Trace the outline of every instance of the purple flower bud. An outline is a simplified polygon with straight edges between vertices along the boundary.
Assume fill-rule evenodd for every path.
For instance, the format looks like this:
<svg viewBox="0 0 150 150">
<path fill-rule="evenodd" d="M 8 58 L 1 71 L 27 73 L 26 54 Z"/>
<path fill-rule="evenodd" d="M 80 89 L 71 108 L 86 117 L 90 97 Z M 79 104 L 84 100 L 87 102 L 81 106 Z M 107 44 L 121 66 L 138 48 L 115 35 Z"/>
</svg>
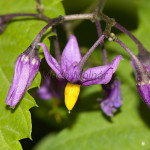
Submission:
<svg viewBox="0 0 150 150">
<path fill-rule="evenodd" d="M 5 102 L 6 102 L 6 104 L 11 106 L 12 107 L 13 107 L 19 102 L 26 91 L 31 84 L 38 71 L 40 63 L 40 60 L 38 56 L 36 55 L 32 55 L 34 54 L 31 50 L 31 53 L 29 53 L 29 48 L 28 50 L 21 54 L 17 59 L 16 64 L 15 62 L 15 67 L 13 79 Z"/>
<path fill-rule="evenodd" d="M 134 71 L 136 78 L 137 82 L 136 86 L 137 84 L 137 89 L 140 95 L 149 107 L 150 107 L 150 75 L 149 73 L 150 69 L 149 67 L 145 67 L 141 62 L 141 67 L 142 69 L 140 70 L 136 67 L 135 62 L 136 64 L 136 60 L 131 60 L 131 63 L 134 69 Z"/>
<path fill-rule="evenodd" d="M 140 82 L 138 83 L 137 84 L 137 88 L 140 95 L 148 106 L 149 108 L 150 106 L 150 82 L 148 83 Z"/>
<path fill-rule="evenodd" d="M 120 85 L 120 81 L 116 79 L 112 79 L 108 84 L 104 85 L 102 85 L 103 87 L 103 89 L 106 99 L 102 100 L 98 100 L 100 103 L 101 108 L 105 114 L 109 116 L 113 116 L 113 113 L 117 111 L 117 109 L 121 107 L 122 103 L 121 90 Z"/>
</svg>

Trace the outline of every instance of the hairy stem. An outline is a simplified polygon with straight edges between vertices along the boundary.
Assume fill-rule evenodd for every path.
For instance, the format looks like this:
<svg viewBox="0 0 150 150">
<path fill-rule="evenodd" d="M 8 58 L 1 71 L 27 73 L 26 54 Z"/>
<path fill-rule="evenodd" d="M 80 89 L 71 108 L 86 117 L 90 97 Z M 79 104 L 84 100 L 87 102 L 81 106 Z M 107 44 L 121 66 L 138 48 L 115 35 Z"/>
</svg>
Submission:
<svg viewBox="0 0 150 150">
<path fill-rule="evenodd" d="M 100 37 L 99 38 L 89 50 L 83 57 L 81 61 L 79 63 L 79 68 L 81 72 L 82 70 L 84 65 L 87 60 L 96 47 L 104 40 L 104 35 L 103 35 Z"/>
<path fill-rule="evenodd" d="M 41 0 L 36 0 L 37 4 L 36 6 L 39 13 L 40 14 L 44 13 L 43 12 L 43 8 L 41 4 Z"/>
<path fill-rule="evenodd" d="M 105 65 L 106 65 L 108 64 L 108 60 L 106 50 L 104 46 L 104 40 L 102 40 L 102 42 L 100 44 L 101 49 L 102 49 L 103 63 Z M 102 37 L 102 34 L 101 25 L 99 21 L 96 21 L 96 26 L 99 38 L 101 35 Z"/>
<path fill-rule="evenodd" d="M 25 16 L 26 17 L 30 16 L 31 17 L 35 17 L 46 21 L 50 21 L 50 18 L 41 14 L 29 13 L 14 13 L 12 14 L 0 15 L 0 17 L 2 21 L 0 22 L 5 23 L 6 23 L 12 19 L 16 17 L 20 17 Z"/>
<path fill-rule="evenodd" d="M 138 48 L 140 54 L 144 54 L 148 52 L 147 51 L 139 40 L 130 32 L 125 28 L 116 22 L 116 24 L 114 26 L 118 29 L 126 34 L 137 44 Z"/>
<path fill-rule="evenodd" d="M 94 12 L 94 13 L 99 14 L 99 12 L 103 12 L 102 11 L 106 2 L 106 0 L 99 0 L 99 2 Z"/>
<path fill-rule="evenodd" d="M 59 22 L 63 21 L 63 17 L 60 16 L 60 17 L 52 19 L 44 28 L 40 31 L 32 43 L 31 42 L 32 47 L 37 46 L 37 43 L 39 43 L 43 35 L 49 27 L 51 27 L 57 24 L 57 23 L 61 23 Z"/>
<path fill-rule="evenodd" d="M 124 43 L 117 38 L 115 40 L 116 44 L 117 43 L 123 48 L 124 48 L 126 52 L 130 55 L 134 62 L 137 70 L 138 70 L 139 74 L 140 72 L 141 74 L 146 72 L 144 66 L 143 65 L 139 60 L 132 52 Z"/>
</svg>

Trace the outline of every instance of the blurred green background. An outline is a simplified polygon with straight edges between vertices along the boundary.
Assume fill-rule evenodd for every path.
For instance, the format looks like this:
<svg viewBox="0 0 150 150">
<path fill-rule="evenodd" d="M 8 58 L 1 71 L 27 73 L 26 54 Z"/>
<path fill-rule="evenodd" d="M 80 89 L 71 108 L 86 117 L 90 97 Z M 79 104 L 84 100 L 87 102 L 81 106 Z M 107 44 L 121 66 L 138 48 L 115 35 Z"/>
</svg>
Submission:
<svg viewBox="0 0 150 150">
<path fill-rule="evenodd" d="M 36 101 L 40 108 L 32 108 L 31 110 L 33 122 L 33 131 L 32 135 L 33 141 L 27 140 L 21 140 L 24 149 L 29 149 L 35 145 L 34 150 L 38 150 L 42 149 L 47 150 L 68 150 L 72 149 L 79 150 L 107 150 L 112 149 L 110 150 L 124 149 L 124 150 L 128 149 L 133 150 L 150 149 L 149 141 L 150 139 L 149 131 L 150 123 L 150 112 L 146 105 L 142 101 L 138 95 L 136 88 L 135 81 L 130 64 L 130 58 L 119 46 L 113 43 L 106 43 L 107 51 L 110 61 L 117 55 L 121 53 L 125 60 L 121 62 L 117 71 L 118 77 L 122 83 L 122 89 L 123 105 L 122 107 L 113 118 L 106 117 L 102 112 L 99 105 L 96 100 L 98 97 L 102 97 L 101 87 L 99 85 L 88 87 L 82 87 L 78 102 L 75 106 L 70 115 L 68 114 L 63 101 L 59 103 L 57 108 L 57 102 L 56 98 L 50 101 Z M 115 18 L 118 22 L 136 35 L 142 40 L 144 45 L 146 42 L 142 36 L 145 33 L 138 33 L 146 30 L 146 32 L 150 31 L 142 28 L 139 24 L 143 24 L 142 17 L 145 17 L 143 5 L 145 6 L 147 2 L 138 1 L 114 0 L 108 0 L 104 8 L 104 12 L 109 16 Z M 95 26 L 92 22 L 88 21 L 76 22 L 73 23 L 74 34 L 78 37 L 77 38 L 83 55 L 88 50 L 97 39 L 97 34 Z M 87 0 L 74 1 L 72 0 L 64 0 L 63 4 L 66 14 L 70 14 L 91 12 L 99 1 Z M 88 66 L 102 65 L 102 60 L 99 48 L 98 47 L 89 59 L 87 63 Z M 120 38 L 136 53 L 137 53 L 136 45 L 127 37 L 117 30 L 113 28 L 113 32 L 117 33 Z M 65 36 L 65 32 L 62 26 L 58 26 L 57 30 L 62 51 L 68 39 Z M 138 15 L 143 8 L 143 16 Z M 105 24 L 103 21 L 102 24 L 104 30 Z M 42 140 L 37 146 L 37 142 L 42 139 Z"/>
<path fill-rule="evenodd" d="M 35 99 L 35 100 L 39 107 L 30 108 L 32 119 L 32 140 L 26 139 L 21 140 L 21 143 L 24 150 L 34 149 L 35 150 L 102 150 L 116 150 L 120 149 L 125 150 L 150 150 L 150 111 L 142 100 L 138 94 L 132 68 L 130 64 L 130 58 L 126 52 L 118 45 L 113 42 L 109 42 L 106 40 L 105 44 L 110 62 L 113 60 L 115 56 L 120 54 L 123 56 L 124 60 L 120 62 L 119 66 L 116 73 L 118 78 L 121 82 L 122 95 L 123 99 L 123 105 L 119 111 L 115 114 L 113 118 L 106 117 L 100 109 L 96 99 L 103 96 L 100 85 L 96 85 L 88 87 L 82 87 L 78 101 L 70 114 L 69 115 L 63 101 L 59 101 L 55 98 L 51 100 L 46 101 L 39 99 Z M 104 8 L 104 13 L 111 17 L 115 18 L 117 22 L 124 26 L 134 34 L 144 45 L 148 50 L 150 46 L 149 38 L 150 36 L 150 0 L 108 0 Z M 80 47 L 81 53 L 85 54 L 92 45 L 98 39 L 95 24 L 90 21 L 76 21 L 66 24 L 74 30 L 70 31 L 76 36 Z M 69 0 L 62 1 L 66 14 L 70 14 L 91 12 L 95 8 L 98 1 L 96 0 L 81 0 L 79 1 Z M 8 37 L 8 35 L 11 31 L 11 24 L 13 29 L 13 23 L 10 23 L 6 31 L 7 35 L 2 35 L 0 39 L 4 39 L 14 37 L 14 41 L 17 39 L 23 39 L 24 43 L 22 42 L 17 45 L 20 49 L 26 48 L 41 28 L 33 32 L 30 27 L 28 33 L 29 39 L 25 34 L 21 35 L 20 34 L 16 37 L 12 36 Z M 99 46 L 93 53 L 88 60 L 86 67 L 102 65 L 102 60 Z M 113 28 L 112 31 L 137 55 L 137 48 L 131 39 L 124 34 Z M 56 10 L 54 4 L 50 10 L 47 5 L 51 5 L 52 0 L 43 0 L 46 15 L 55 17 L 64 11 L 62 9 L 59 5 Z M 57 28 L 60 45 L 62 51 L 67 41 L 67 35 L 63 26 L 59 25 Z M 21 12 L 21 10 L 26 11 L 32 10 L 27 1 L 25 7 L 19 7 L 16 3 L 15 11 Z M 32 27 L 38 23 L 35 20 L 34 23 L 28 21 L 28 23 L 21 26 L 24 28 L 32 23 Z M 47 65 L 43 58 L 41 67 Z M 13 59 L 15 60 L 16 56 L 21 52 L 17 51 Z M 102 28 L 104 29 L 106 23 L 102 22 Z M 34 89 L 30 89 L 28 93 L 33 93 Z M 3 0 L 1 7 L 7 2 Z M 51 53 L 55 53 L 52 47 L 51 48 Z M 40 23 L 40 27 L 44 26 L 44 23 Z M 18 20 L 15 26 L 19 25 Z M 43 41 L 48 43 L 48 39 Z M 7 12 L 6 9 L 2 14 Z M 0 55 L 4 55 L 2 51 Z M 9 78 L 11 81 L 12 75 Z M 5 40 L 3 42 L 6 46 Z M 21 102 L 22 106 L 23 108 L 23 102 Z M 31 38 L 29 35 L 32 33 Z M 41 54 L 43 56 L 42 51 Z"/>
</svg>

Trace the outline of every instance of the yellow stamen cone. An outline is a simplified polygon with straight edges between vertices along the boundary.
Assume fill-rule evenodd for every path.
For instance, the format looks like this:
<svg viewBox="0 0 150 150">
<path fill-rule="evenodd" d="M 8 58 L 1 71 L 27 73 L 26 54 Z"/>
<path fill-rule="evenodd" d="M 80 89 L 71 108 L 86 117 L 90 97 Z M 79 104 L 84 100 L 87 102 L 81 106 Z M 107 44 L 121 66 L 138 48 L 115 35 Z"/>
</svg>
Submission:
<svg viewBox="0 0 150 150">
<path fill-rule="evenodd" d="M 69 111 L 70 112 L 74 106 L 78 98 L 80 91 L 80 85 L 76 84 L 72 84 L 68 82 L 65 88 L 65 104 L 67 108 Z"/>
</svg>

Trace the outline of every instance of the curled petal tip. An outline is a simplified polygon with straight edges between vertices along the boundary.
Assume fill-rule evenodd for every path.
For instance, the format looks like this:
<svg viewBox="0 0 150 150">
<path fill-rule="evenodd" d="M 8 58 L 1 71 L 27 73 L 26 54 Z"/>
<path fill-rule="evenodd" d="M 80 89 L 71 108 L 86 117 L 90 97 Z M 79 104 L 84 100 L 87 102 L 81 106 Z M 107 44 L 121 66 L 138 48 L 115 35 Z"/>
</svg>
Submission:
<svg viewBox="0 0 150 150">
<path fill-rule="evenodd" d="M 84 79 L 82 82 L 82 85 L 85 86 L 97 84 L 108 84 L 110 81 L 112 77 L 112 76 L 116 70 L 119 64 L 120 60 L 122 60 L 123 57 L 121 55 L 117 55 L 119 56 L 116 56 L 114 60 L 109 64 L 104 66 L 95 67 L 87 69 L 82 75 Z"/>
</svg>

